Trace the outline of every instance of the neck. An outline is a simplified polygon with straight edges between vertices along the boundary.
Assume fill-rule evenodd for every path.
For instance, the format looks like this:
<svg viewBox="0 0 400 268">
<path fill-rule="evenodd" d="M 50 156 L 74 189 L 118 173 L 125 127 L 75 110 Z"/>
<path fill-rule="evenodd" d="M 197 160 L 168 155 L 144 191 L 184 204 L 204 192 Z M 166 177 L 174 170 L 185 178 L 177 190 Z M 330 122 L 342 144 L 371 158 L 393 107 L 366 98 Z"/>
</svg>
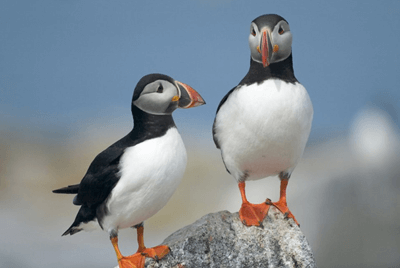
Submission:
<svg viewBox="0 0 400 268">
<path fill-rule="evenodd" d="M 283 61 L 271 64 L 265 67 L 264 68 L 262 64 L 255 61 L 251 57 L 250 64 L 250 68 L 246 76 L 242 80 L 238 85 L 249 85 L 255 83 L 260 83 L 268 79 L 274 78 L 282 80 L 289 83 L 294 83 L 298 81 L 294 75 L 292 57 L 291 53 L 290 56 Z"/>
<path fill-rule="evenodd" d="M 154 138 L 159 137 L 165 134 L 170 128 L 175 127 L 175 123 L 174 122 L 171 114 L 165 115 L 155 115 L 147 113 L 132 105 L 132 113 L 134 121 L 134 127 L 130 134 L 131 138 L 136 138 L 138 137 L 147 139 L 150 138 Z"/>
</svg>

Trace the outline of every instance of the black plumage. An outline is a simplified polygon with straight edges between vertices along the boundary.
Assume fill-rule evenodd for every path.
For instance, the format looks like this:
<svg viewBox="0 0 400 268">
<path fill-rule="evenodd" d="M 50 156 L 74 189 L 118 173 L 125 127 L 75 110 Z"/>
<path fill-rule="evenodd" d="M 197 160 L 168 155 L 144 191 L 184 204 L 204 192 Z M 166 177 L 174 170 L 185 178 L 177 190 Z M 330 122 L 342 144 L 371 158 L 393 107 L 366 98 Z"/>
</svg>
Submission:
<svg viewBox="0 0 400 268">
<path fill-rule="evenodd" d="M 169 128 L 176 127 L 171 114 L 161 115 L 155 115 L 144 112 L 132 104 L 139 96 L 145 86 L 152 81 L 158 79 L 163 79 L 175 83 L 169 76 L 158 74 L 156 75 L 149 75 L 142 78 L 136 86 L 132 100 L 131 109 L 134 121 L 134 127 L 132 131 L 124 137 L 113 144 L 96 156 L 90 165 L 85 175 L 79 184 L 69 186 L 54 190 L 53 193 L 73 194 L 77 194 L 73 201 L 74 204 L 81 206 L 73 223 L 70 227 L 63 235 L 74 234 L 80 230 L 72 228 L 78 226 L 82 223 L 86 223 L 97 218 L 99 225 L 102 226 L 102 218 L 108 213 L 104 203 L 108 197 L 120 178 L 119 169 L 119 161 L 126 148 L 134 146 L 147 140 L 163 136 Z"/>
</svg>

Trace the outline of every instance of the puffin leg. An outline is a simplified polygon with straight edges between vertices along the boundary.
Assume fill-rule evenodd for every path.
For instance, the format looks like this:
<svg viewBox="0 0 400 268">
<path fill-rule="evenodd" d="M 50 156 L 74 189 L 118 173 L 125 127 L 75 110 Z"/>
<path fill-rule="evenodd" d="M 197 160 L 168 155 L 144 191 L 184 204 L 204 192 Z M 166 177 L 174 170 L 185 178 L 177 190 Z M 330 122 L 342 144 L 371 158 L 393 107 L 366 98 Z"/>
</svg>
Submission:
<svg viewBox="0 0 400 268">
<path fill-rule="evenodd" d="M 245 182 L 243 181 L 238 184 L 242 199 L 242 205 L 239 211 L 239 215 L 240 219 L 244 225 L 249 226 L 260 226 L 268 212 L 270 205 L 265 202 L 260 204 L 253 204 L 248 201 L 245 194 Z"/>
<path fill-rule="evenodd" d="M 113 234 L 110 238 L 111 242 L 113 246 L 117 256 L 118 262 L 120 268 L 144 268 L 145 260 L 145 256 L 139 253 L 126 257 L 122 255 L 119 249 L 118 244 L 118 237 L 117 235 L 113 236 Z"/>
<path fill-rule="evenodd" d="M 286 218 L 293 218 L 293 219 L 298 226 L 300 226 L 296 219 L 289 209 L 287 205 L 286 196 L 286 190 L 290 176 L 287 174 L 279 173 L 279 178 L 281 179 L 280 190 L 280 198 L 278 202 L 271 202 L 273 203 L 267 201 L 269 204 L 274 206 L 278 209 L 284 214 Z"/>
<path fill-rule="evenodd" d="M 137 254 L 140 254 L 147 257 L 150 257 L 156 260 L 162 259 L 164 256 L 168 254 L 170 250 L 168 246 L 166 245 L 161 245 L 151 248 L 146 248 L 144 244 L 144 236 L 143 238 L 144 228 L 143 223 L 140 224 L 135 226 L 137 230 L 137 236 L 138 244 L 139 246 L 136 254 L 132 255 L 133 256 Z"/>
</svg>

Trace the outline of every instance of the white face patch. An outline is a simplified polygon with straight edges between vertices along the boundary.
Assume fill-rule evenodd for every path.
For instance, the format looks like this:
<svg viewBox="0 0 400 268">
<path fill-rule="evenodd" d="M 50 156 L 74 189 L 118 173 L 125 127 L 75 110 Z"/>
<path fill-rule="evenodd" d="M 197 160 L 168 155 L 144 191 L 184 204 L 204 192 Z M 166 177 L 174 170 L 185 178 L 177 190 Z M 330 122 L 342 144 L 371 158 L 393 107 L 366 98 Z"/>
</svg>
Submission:
<svg viewBox="0 0 400 268">
<path fill-rule="evenodd" d="M 274 51 L 271 58 L 271 63 L 275 62 L 279 62 L 285 60 L 291 54 L 292 48 L 292 35 L 290 31 L 290 27 L 286 21 L 280 21 L 274 28 L 271 34 L 272 47 L 277 46 L 277 51 L 274 50 Z"/>
<path fill-rule="evenodd" d="M 147 85 L 146 85 L 138 99 L 134 101 L 134 105 L 146 112 L 150 114 L 161 115 L 167 114 L 171 114 L 178 106 L 178 102 L 173 100 L 174 96 L 180 96 L 179 91 L 175 85 L 167 81 L 163 80 L 157 80 Z"/>
<path fill-rule="evenodd" d="M 262 61 L 261 54 L 257 48 L 260 45 L 261 41 L 261 34 L 259 30 L 257 25 L 253 22 L 251 24 L 250 30 L 249 41 L 249 45 L 252 59 L 257 62 L 262 63 Z"/>
<path fill-rule="evenodd" d="M 259 29 L 257 25 L 252 21 L 250 28 L 249 41 L 249 45 L 252 59 L 257 62 L 262 63 L 261 44 L 262 33 L 265 29 L 270 37 L 271 45 L 273 51 L 268 52 L 272 53 L 270 61 L 270 64 L 282 61 L 286 59 L 291 54 L 292 40 L 292 35 L 290 31 L 290 27 L 286 21 L 282 20 L 272 29 L 265 27 Z"/>
</svg>

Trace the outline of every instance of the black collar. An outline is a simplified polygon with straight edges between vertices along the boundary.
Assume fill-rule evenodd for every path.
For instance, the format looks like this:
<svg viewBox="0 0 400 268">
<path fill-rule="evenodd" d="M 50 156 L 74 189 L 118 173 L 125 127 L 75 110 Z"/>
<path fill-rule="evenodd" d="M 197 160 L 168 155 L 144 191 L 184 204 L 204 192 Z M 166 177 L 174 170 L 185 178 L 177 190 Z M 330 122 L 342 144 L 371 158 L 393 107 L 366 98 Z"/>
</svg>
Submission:
<svg viewBox="0 0 400 268">
<path fill-rule="evenodd" d="M 293 83 L 298 82 L 294 74 L 293 68 L 292 57 L 292 53 L 288 58 L 283 61 L 276 63 L 274 63 L 264 68 L 262 64 L 254 61 L 251 57 L 250 64 L 250 69 L 246 75 L 241 81 L 238 85 L 249 85 L 255 83 L 260 83 L 271 78 L 276 78 L 284 81 L 289 83 Z"/>
<path fill-rule="evenodd" d="M 167 115 L 153 115 L 145 112 L 141 110 L 134 105 L 132 105 L 132 113 L 134 120 L 134 126 L 133 130 L 129 133 L 129 137 L 133 140 L 138 140 L 142 141 L 163 136 L 170 128 L 175 127 L 175 123 L 174 122 L 171 114 Z"/>
</svg>

